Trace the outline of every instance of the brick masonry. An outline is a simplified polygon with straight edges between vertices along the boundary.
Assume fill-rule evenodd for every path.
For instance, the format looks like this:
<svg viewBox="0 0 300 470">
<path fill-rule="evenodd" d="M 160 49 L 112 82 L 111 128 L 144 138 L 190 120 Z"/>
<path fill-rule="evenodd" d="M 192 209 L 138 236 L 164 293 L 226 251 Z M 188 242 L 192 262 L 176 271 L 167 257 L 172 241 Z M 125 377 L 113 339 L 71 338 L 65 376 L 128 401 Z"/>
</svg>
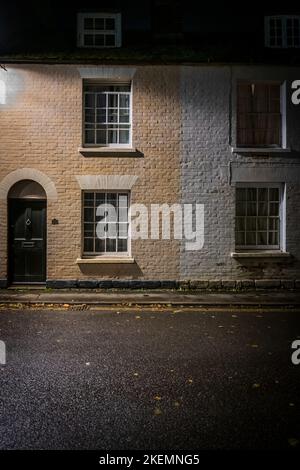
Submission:
<svg viewBox="0 0 300 470">
<path fill-rule="evenodd" d="M 286 248 L 293 256 L 288 260 L 275 260 L 243 261 L 232 259 L 230 255 L 234 248 L 235 187 L 230 178 L 230 163 L 240 167 L 259 164 L 272 168 L 276 162 L 288 169 L 300 159 L 300 110 L 287 99 L 287 144 L 294 150 L 289 154 L 256 157 L 232 154 L 231 147 L 234 143 L 234 99 L 236 78 L 286 80 L 288 91 L 292 80 L 300 79 L 300 70 L 295 68 L 207 66 L 137 66 L 133 81 L 133 144 L 144 157 L 125 156 L 115 157 L 85 157 L 77 151 L 82 144 L 82 66 L 70 65 L 9 65 L 6 72 L 2 69 L 0 79 L 6 82 L 6 103 L 0 106 L 0 182 L 13 171 L 24 168 L 38 170 L 51 180 L 57 190 L 57 200 L 47 200 L 47 277 L 49 286 L 69 281 L 69 286 L 94 286 L 100 282 L 112 283 L 118 280 L 138 280 L 149 281 L 148 286 L 173 286 L 178 281 L 191 287 L 197 286 L 231 288 L 243 286 L 255 287 L 256 281 L 273 279 L 290 289 L 300 277 L 300 185 L 296 182 L 287 182 L 286 233 Z M 81 191 L 76 177 L 82 175 L 135 175 L 139 177 L 132 189 L 131 200 L 148 206 L 152 203 L 198 202 L 205 204 L 205 245 L 199 252 L 186 252 L 183 243 L 175 240 L 137 240 L 132 242 L 133 265 L 78 265 L 75 260 L 81 256 Z M 5 198 L 0 200 L 0 288 L 5 286 L 7 275 L 7 204 Z M 53 218 L 58 220 L 58 225 L 50 224 Z"/>
</svg>

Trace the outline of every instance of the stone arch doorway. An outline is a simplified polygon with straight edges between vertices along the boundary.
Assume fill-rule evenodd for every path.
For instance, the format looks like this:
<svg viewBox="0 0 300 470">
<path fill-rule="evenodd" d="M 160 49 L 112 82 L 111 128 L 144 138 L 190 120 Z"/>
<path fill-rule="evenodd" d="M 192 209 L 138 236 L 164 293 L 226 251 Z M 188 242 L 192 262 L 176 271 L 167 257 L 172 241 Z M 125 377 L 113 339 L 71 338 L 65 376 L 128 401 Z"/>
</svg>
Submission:
<svg viewBox="0 0 300 470">
<path fill-rule="evenodd" d="M 9 190 L 7 195 L 8 211 L 8 280 L 10 284 L 29 284 L 44 283 L 46 280 L 46 236 L 47 232 L 46 223 L 47 196 L 45 190 L 38 182 L 29 179 L 25 179 L 15 183 Z"/>
</svg>

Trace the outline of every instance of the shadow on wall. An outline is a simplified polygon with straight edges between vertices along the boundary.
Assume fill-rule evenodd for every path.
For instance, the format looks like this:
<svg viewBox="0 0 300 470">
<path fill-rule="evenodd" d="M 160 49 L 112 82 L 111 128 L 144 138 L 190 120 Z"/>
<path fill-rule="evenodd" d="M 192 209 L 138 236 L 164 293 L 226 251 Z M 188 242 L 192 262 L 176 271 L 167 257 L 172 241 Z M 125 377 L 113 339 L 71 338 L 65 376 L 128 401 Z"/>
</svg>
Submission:
<svg viewBox="0 0 300 470">
<path fill-rule="evenodd" d="M 140 268 L 136 262 L 130 264 L 121 264 L 117 263 L 107 264 L 80 264 L 79 268 L 82 274 L 91 278 L 104 278 L 114 279 L 119 278 L 136 279 L 142 277 L 143 273 Z"/>
</svg>

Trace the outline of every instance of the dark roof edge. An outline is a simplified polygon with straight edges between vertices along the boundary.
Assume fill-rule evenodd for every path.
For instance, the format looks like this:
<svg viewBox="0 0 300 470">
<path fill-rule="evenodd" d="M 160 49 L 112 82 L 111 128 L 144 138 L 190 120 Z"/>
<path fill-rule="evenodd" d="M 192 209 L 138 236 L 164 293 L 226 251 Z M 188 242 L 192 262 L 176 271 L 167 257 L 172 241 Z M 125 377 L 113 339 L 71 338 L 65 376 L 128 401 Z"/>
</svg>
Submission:
<svg viewBox="0 0 300 470">
<path fill-rule="evenodd" d="M 137 66 L 154 65 L 167 66 L 224 66 L 261 66 L 268 67 L 266 66 L 275 67 L 300 67 L 300 63 L 268 62 L 255 62 L 249 61 L 229 62 L 221 62 L 209 60 L 205 61 L 182 61 L 170 60 L 134 61 L 107 61 L 91 59 L 77 60 L 49 59 L 19 59 L 0 57 L 0 64 L 3 65 L 21 64 L 54 65 L 92 65 Z"/>
</svg>

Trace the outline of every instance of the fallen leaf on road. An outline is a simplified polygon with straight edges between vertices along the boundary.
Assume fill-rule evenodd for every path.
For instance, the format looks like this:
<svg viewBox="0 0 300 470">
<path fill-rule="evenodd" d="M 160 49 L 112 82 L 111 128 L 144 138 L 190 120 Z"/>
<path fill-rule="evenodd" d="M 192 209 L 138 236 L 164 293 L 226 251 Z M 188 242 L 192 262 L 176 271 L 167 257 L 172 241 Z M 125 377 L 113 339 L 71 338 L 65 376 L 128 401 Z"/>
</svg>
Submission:
<svg viewBox="0 0 300 470">
<path fill-rule="evenodd" d="M 155 408 L 154 411 L 154 415 L 157 416 L 162 414 L 162 412 L 159 408 Z"/>
<path fill-rule="evenodd" d="M 295 447 L 299 445 L 299 440 L 295 438 L 289 438 L 288 441 L 289 445 L 293 447 Z"/>
<path fill-rule="evenodd" d="M 132 375 L 136 376 L 140 375 L 136 372 Z"/>
<path fill-rule="evenodd" d="M 179 407 L 180 405 L 181 404 L 177 401 L 175 401 L 174 404 L 175 407 Z"/>
<path fill-rule="evenodd" d="M 260 388 L 260 384 L 256 383 L 255 382 L 252 386 L 253 389 Z"/>
<path fill-rule="evenodd" d="M 193 383 L 193 379 L 189 378 L 191 379 L 188 379 L 188 383 L 192 384 Z"/>
<path fill-rule="evenodd" d="M 156 401 L 160 401 L 161 400 L 161 396 L 157 396 L 159 395 L 155 396 L 154 398 Z"/>
</svg>

